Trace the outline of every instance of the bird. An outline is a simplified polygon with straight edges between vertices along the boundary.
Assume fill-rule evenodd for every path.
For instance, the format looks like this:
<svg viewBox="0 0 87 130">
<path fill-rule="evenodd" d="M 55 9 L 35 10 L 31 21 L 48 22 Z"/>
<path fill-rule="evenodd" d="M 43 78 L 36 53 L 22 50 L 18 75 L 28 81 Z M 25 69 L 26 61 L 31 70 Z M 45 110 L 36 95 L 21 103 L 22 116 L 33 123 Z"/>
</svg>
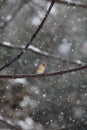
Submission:
<svg viewBox="0 0 87 130">
<path fill-rule="evenodd" d="M 36 74 L 41 74 L 45 72 L 46 67 L 46 63 L 41 63 L 38 67 L 36 71 Z"/>
</svg>

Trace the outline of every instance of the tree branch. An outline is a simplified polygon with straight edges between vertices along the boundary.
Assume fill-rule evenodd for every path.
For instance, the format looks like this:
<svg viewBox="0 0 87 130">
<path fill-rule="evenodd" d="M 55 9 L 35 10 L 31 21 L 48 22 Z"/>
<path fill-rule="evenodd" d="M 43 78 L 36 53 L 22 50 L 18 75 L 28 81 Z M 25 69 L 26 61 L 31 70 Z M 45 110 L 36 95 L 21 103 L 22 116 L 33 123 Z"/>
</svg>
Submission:
<svg viewBox="0 0 87 130">
<path fill-rule="evenodd" d="M 30 46 L 37 35 L 42 27 L 48 16 L 55 2 L 55 0 L 52 0 L 52 1 L 46 13 L 44 18 L 43 19 L 41 23 L 38 27 L 37 29 L 33 34 L 31 38 L 25 47 L 24 50 L 23 50 L 14 58 L 8 63 L 1 67 L 0 70 L 1 71 L 7 67 L 8 67 L 14 62 L 20 58 L 26 51 L 29 46 Z"/>
<path fill-rule="evenodd" d="M 87 64 L 82 66 L 69 69 L 65 69 L 60 71 L 57 71 L 49 73 L 37 74 L 14 74 L 4 75 L 0 75 L 0 78 L 36 78 L 36 77 L 40 78 L 44 77 L 47 78 L 45 77 L 57 76 L 61 76 L 65 74 L 79 71 L 87 69 Z"/>
<path fill-rule="evenodd" d="M 65 5 L 70 6 L 80 7 L 83 8 L 87 8 L 87 4 L 84 4 L 81 2 L 76 1 L 78 2 L 72 2 L 74 1 L 70 2 L 67 0 L 55 0 L 56 3 Z M 48 1 L 50 0 L 46 0 Z"/>
<path fill-rule="evenodd" d="M 55 60 L 59 60 L 66 63 L 66 62 L 71 64 L 81 66 L 81 65 L 85 65 L 86 63 L 81 62 L 83 61 L 77 60 L 70 60 L 63 58 L 59 57 L 61 56 L 56 55 L 52 55 L 47 52 L 43 51 L 36 47 L 32 45 L 31 45 L 26 49 L 29 50 L 33 51 L 33 52 L 41 55 L 44 56 L 55 59 Z M 25 46 L 15 46 L 8 42 L 2 42 L 4 43 L 0 43 L 0 46 L 7 47 L 11 49 L 24 50 Z"/>
</svg>

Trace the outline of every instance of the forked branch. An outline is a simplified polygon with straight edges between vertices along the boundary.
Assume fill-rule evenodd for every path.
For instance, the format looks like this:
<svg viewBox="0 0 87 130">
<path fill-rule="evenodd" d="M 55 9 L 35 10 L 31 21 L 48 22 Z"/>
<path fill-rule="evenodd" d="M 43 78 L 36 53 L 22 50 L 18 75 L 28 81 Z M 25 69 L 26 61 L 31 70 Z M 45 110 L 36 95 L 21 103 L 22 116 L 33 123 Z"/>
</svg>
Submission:
<svg viewBox="0 0 87 130">
<path fill-rule="evenodd" d="M 23 50 L 14 58 L 8 63 L 4 65 L 0 68 L 0 72 L 1 71 L 7 67 L 8 67 L 21 57 L 26 51 L 29 46 L 30 46 L 37 35 L 44 24 L 44 23 L 46 20 L 55 2 L 55 0 L 52 0 L 52 1 L 46 13 L 44 18 L 43 19 L 41 23 L 33 34 L 31 38 L 25 47 L 24 50 Z"/>
</svg>

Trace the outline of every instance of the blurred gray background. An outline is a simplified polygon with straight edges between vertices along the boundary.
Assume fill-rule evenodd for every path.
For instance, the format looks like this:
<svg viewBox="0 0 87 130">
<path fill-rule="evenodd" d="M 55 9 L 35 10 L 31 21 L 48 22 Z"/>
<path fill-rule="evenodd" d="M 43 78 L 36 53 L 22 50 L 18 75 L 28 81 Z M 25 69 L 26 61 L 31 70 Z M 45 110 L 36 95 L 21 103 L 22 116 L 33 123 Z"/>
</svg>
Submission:
<svg viewBox="0 0 87 130">
<path fill-rule="evenodd" d="M 35 79 L 0 79 L 0 114 L 5 118 L 9 118 L 12 120 L 17 120 L 22 123 L 19 123 L 23 130 L 46 130 L 44 129 L 51 130 L 59 130 L 62 128 L 82 121 L 83 123 L 87 118 L 87 70 L 83 71 L 75 72 L 61 76 L 50 77 Z M 46 52 L 50 55 L 54 55 L 67 60 L 74 61 L 78 63 L 82 63 L 86 64 L 87 60 L 87 8 L 78 7 L 67 5 L 55 3 L 43 27 L 40 31 L 37 36 L 33 41 L 32 46 L 36 48 L 41 50 L 41 52 Z M 44 16 L 50 4 L 51 0 L 46 1 L 44 0 L 2 0 L 0 3 L 0 67 L 7 63 L 18 54 L 20 50 L 14 48 L 14 47 L 18 46 L 21 47 L 27 44 L 32 35 L 37 28 Z M 27 49 L 26 53 L 9 67 L 1 71 L 0 74 L 35 74 L 38 66 L 42 63 L 46 63 L 47 67 L 46 68 L 45 73 L 57 71 L 74 67 L 78 67 L 78 64 L 74 64 L 53 58 L 48 57 L 35 52 L 36 49 L 32 51 Z M 87 0 L 75 0 L 77 1 L 72 0 L 71 2 L 82 2 L 82 4 L 87 4 Z M 9 128 L 9 126 L 4 123 L 0 122 L 0 128 Z M 86 128 L 82 127 L 77 127 L 76 130 L 86 130 Z M 11 48 L 10 48 L 1 44 L 8 45 L 13 45 L 13 48 Z"/>
</svg>

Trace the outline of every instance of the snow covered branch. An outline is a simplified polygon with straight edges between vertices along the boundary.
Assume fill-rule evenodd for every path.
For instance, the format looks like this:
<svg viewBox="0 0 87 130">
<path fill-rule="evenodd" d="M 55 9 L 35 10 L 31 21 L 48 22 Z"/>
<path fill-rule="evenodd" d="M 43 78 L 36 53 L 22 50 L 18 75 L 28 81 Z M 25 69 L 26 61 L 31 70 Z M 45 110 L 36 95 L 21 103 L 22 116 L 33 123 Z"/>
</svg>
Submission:
<svg viewBox="0 0 87 130">
<path fill-rule="evenodd" d="M 49 15 L 50 12 L 55 2 L 55 0 L 52 0 L 52 1 L 43 19 L 42 20 L 42 21 L 34 33 L 33 33 L 31 38 L 25 47 L 24 50 L 23 50 L 16 56 L 14 57 L 16 58 L 14 58 L 8 63 L 4 65 L 0 68 L 0 72 L 1 71 L 7 67 L 8 67 L 17 60 L 25 53 L 27 49 L 32 43 L 35 38 L 44 24 L 44 23 Z"/>
<path fill-rule="evenodd" d="M 43 51 L 40 49 L 32 45 L 31 45 L 26 49 L 29 50 L 33 51 L 33 52 L 41 55 L 44 56 L 51 58 L 55 59 L 53 60 L 58 60 L 63 62 L 68 63 L 75 65 L 79 65 L 78 66 L 86 64 L 86 63 L 81 62 L 83 61 L 77 60 L 72 60 L 66 59 L 62 57 L 61 57 L 58 55 L 54 55 L 50 54 L 47 52 Z M 25 46 L 24 45 L 20 46 L 15 46 L 13 45 L 9 42 L 2 42 L 4 43 L 0 43 L 0 46 L 7 47 L 11 49 L 24 50 L 25 48 Z"/>
</svg>

